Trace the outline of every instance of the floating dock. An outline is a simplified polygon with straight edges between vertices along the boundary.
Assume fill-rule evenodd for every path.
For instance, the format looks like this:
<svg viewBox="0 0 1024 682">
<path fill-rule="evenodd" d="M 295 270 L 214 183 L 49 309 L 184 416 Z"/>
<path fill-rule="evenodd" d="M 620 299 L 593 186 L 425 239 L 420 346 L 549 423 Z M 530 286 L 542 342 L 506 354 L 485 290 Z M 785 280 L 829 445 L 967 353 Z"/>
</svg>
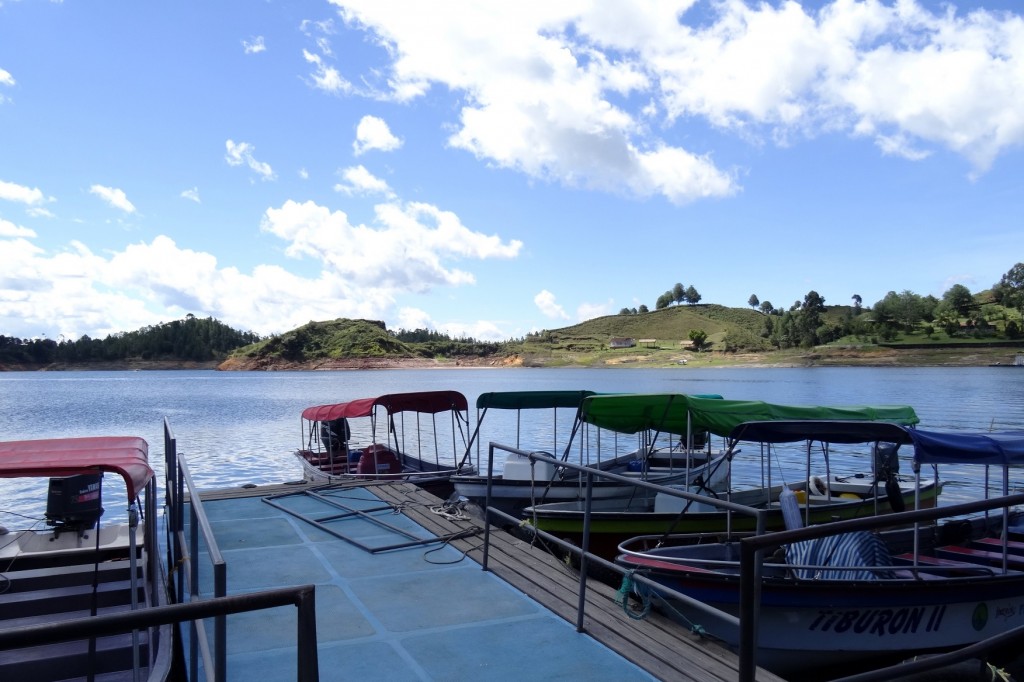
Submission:
<svg viewBox="0 0 1024 682">
<path fill-rule="evenodd" d="M 640 621 L 630 617 L 615 600 L 616 590 L 596 580 L 588 581 L 583 633 L 577 632 L 578 573 L 545 550 L 492 527 L 487 571 L 482 571 L 483 537 L 480 519 L 461 513 L 444 513 L 441 500 L 405 482 L 342 487 L 294 484 L 202 492 L 203 506 L 226 564 L 229 595 L 304 584 L 315 584 L 316 631 L 320 679 L 423 680 L 486 679 L 688 680 L 732 682 L 738 678 L 738 656 L 713 641 L 693 633 L 653 611 Z M 294 609 L 282 607 L 227 616 L 227 667 L 229 679 L 296 679 L 296 615 Z M 782 679 L 760 669 L 756 679 L 770 682 Z M 206 578 L 205 591 L 212 589 L 212 579 Z"/>
</svg>

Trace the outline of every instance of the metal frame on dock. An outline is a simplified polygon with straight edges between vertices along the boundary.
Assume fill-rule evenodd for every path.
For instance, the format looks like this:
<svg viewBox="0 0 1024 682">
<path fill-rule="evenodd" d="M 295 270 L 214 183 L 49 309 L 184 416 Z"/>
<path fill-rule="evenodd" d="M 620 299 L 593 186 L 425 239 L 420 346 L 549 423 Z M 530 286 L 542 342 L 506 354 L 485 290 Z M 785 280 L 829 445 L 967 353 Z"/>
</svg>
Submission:
<svg viewBox="0 0 1024 682">
<path fill-rule="evenodd" d="M 294 517 L 310 524 L 329 534 L 372 554 L 439 543 L 447 543 L 456 538 L 467 536 L 466 532 L 455 533 L 439 537 L 421 538 L 407 530 L 387 522 L 373 513 L 384 511 L 396 512 L 396 508 L 390 504 L 364 509 L 357 509 L 344 504 L 329 496 L 319 494 L 324 490 L 343 489 L 351 486 L 326 485 L 316 488 L 262 497 L 262 501 Z M 410 539 L 410 541 L 381 546 L 369 546 L 328 526 L 325 522 L 350 519 L 359 518 L 375 524 L 389 531 Z M 300 495 L 307 496 L 344 511 L 337 514 L 314 518 L 291 509 L 277 502 L 280 499 Z"/>
<path fill-rule="evenodd" d="M 764 534 L 764 511 L 713 498 L 705 498 L 686 491 L 629 479 L 636 486 L 686 499 L 696 500 L 746 514 L 755 513 L 758 519 L 758 535 L 740 538 L 740 613 L 745 615 L 738 618 L 636 574 L 629 576 L 633 581 L 671 594 L 675 598 L 739 627 L 739 681 L 754 682 L 757 672 L 758 624 L 763 556 L 766 547 L 792 541 L 810 539 L 848 531 L 907 525 L 1024 504 L 1024 493 L 937 508 L 890 513 L 883 516 L 836 521 L 827 524 Z M 588 561 L 626 576 L 630 570 L 588 552 L 593 480 L 597 477 L 619 480 L 624 477 L 555 459 L 543 453 L 525 451 L 492 442 L 489 446 L 488 483 L 485 511 L 489 517 L 520 525 L 521 521 L 491 506 L 491 482 L 495 450 L 518 454 L 535 462 L 550 463 L 585 474 L 584 503 L 584 525 L 581 548 L 528 524 L 519 527 L 579 557 L 579 593 L 576 630 L 584 633 L 584 611 L 586 600 Z M 893 668 L 885 668 L 841 679 L 834 682 L 876 682 L 914 673 L 935 670 L 988 652 L 1024 637 L 1024 625 L 952 652 L 922 659 Z M 485 527 L 482 569 L 487 571 L 490 540 L 490 522 Z"/>
<path fill-rule="evenodd" d="M 189 680 L 199 680 L 199 659 L 201 655 L 206 679 L 221 682 L 227 680 L 227 615 L 291 604 L 297 606 L 297 682 L 315 682 L 319 678 L 314 585 L 263 591 L 227 597 L 227 565 L 218 546 L 197 489 L 194 485 L 184 455 L 177 452 L 177 442 L 166 417 L 164 423 L 165 467 L 165 487 L 167 510 L 167 560 L 174 583 L 168 587 L 179 603 L 162 609 L 151 609 L 146 612 L 159 622 L 190 623 L 189 654 Z M 200 533 L 212 566 L 214 577 L 214 598 L 204 598 L 200 591 L 200 564 L 195 559 L 200 556 Z M 214 635 L 212 648 L 203 619 L 214 618 Z M 187 504 L 190 515 L 187 533 L 185 523 L 185 508 Z M 114 619 L 126 616 L 110 616 Z"/>
</svg>

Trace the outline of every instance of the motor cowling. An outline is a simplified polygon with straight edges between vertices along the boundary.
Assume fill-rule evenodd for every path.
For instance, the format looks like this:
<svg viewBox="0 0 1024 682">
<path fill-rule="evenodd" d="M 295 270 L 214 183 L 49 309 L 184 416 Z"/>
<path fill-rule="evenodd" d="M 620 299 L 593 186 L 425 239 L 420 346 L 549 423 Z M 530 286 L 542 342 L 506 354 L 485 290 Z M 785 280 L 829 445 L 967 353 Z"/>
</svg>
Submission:
<svg viewBox="0 0 1024 682">
<path fill-rule="evenodd" d="M 396 452 L 382 444 L 372 444 L 364 449 L 357 465 L 357 474 L 367 476 L 386 474 L 402 474 L 403 468 Z"/>
</svg>

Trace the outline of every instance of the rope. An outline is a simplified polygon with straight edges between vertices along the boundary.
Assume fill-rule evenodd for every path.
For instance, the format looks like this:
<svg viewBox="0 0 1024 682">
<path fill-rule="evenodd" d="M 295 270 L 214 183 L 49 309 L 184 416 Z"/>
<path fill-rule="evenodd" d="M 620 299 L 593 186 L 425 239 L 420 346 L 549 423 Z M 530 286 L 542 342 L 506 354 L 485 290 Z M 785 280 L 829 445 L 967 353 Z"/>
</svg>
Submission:
<svg viewBox="0 0 1024 682">
<path fill-rule="evenodd" d="M 614 600 L 618 604 L 622 604 L 625 614 L 635 620 L 642 620 L 649 614 L 652 606 L 653 600 L 657 599 L 661 607 L 673 613 L 675 618 L 686 625 L 690 632 L 704 638 L 721 640 L 708 632 L 702 625 L 691 621 L 660 594 L 646 586 L 639 583 L 635 583 L 632 578 L 637 569 L 634 569 L 623 575 L 623 580 Z M 641 600 L 641 607 L 639 611 L 629 606 L 629 595 L 632 591 Z"/>
<path fill-rule="evenodd" d="M 651 599 L 650 592 L 646 587 L 633 583 L 632 576 L 636 569 L 634 569 L 623 575 L 623 580 L 615 598 L 615 603 L 621 604 L 626 615 L 632 619 L 637 620 L 642 620 L 649 614 L 651 607 Z M 638 610 L 630 607 L 629 596 L 630 592 L 635 592 L 640 599 L 642 607 Z"/>
<path fill-rule="evenodd" d="M 434 552 L 441 551 L 453 541 L 476 535 L 484 529 L 478 526 L 474 526 L 470 528 L 454 534 L 446 538 L 443 543 L 423 553 L 423 557 L 426 562 L 436 565 L 447 565 L 459 563 L 468 556 L 469 552 L 481 549 L 483 545 L 482 543 L 472 546 L 461 552 L 459 558 L 449 561 L 433 561 L 428 556 Z"/>
</svg>

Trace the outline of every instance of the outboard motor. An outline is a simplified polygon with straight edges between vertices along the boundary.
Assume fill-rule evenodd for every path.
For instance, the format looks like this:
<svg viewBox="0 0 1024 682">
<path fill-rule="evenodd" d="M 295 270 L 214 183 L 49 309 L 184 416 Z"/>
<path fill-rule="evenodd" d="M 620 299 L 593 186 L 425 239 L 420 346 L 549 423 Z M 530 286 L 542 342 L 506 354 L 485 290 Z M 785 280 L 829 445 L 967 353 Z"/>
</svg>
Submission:
<svg viewBox="0 0 1024 682">
<path fill-rule="evenodd" d="M 875 458 L 876 482 L 884 482 L 886 494 L 891 508 L 896 512 L 905 511 L 905 505 L 900 488 L 898 479 L 899 467 L 898 451 L 899 443 L 876 443 Z"/>
<path fill-rule="evenodd" d="M 347 419 L 342 417 L 329 421 L 321 422 L 320 426 L 321 434 L 321 440 L 324 446 L 331 451 L 340 451 L 350 438 L 351 434 Z"/>
<path fill-rule="evenodd" d="M 85 474 L 61 478 L 50 478 L 45 516 L 47 525 L 54 526 L 55 538 L 62 532 L 74 531 L 80 535 L 95 526 L 103 512 L 101 504 L 101 473 Z"/>
</svg>

